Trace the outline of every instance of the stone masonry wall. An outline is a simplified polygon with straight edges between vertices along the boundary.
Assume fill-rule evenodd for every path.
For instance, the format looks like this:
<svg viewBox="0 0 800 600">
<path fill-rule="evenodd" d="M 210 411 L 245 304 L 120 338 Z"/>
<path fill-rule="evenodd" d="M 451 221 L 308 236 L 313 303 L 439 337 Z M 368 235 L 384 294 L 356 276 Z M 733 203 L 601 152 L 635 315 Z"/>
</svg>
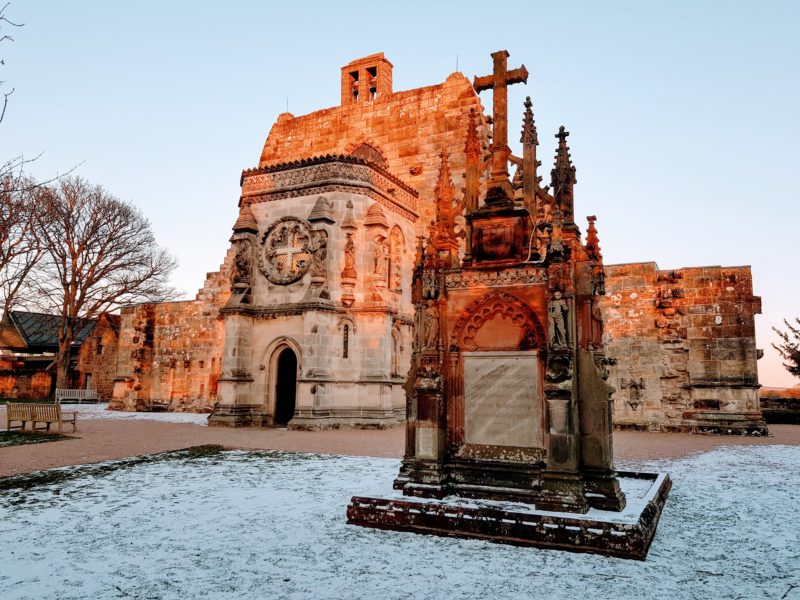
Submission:
<svg viewBox="0 0 800 600">
<path fill-rule="evenodd" d="M 78 376 L 77 387 L 82 389 L 87 387 L 87 374 L 91 374 L 91 380 L 90 387 L 97 390 L 101 400 L 108 401 L 112 400 L 114 382 L 116 375 L 116 361 L 119 335 L 118 324 L 119 317 L 104 315 L 99 318 L 97 323 L 82 344 L 77 357 L 77 368 Z"/>
<path fill-rule="evenodd" d="M 50 371 L 34 369 L 18 369 L 8 370 L 2 369 L 0 373 L 0 398 L 17 399 L 42 399 L 49 398 L 53 377 Z"/>
<path fill-rule="evenodd" d="M 709 419 L 732 429 L 758 430 L 757 363 L 759 352 L 756 348 L 754 316 L 760 313 L 760 298 L 753 295 L 750 267 L 707 267 L 687 268 L 671 271 L 659 270 L 653 262 L 606 266 L 606 295 L 603 300 L 604 336 L 610 358 L 617 362 L 610 367 L 610 382 L 617 390 L 613 393 L 615 426 L 654 430 L 703 430 Z"/>
<path fill-rule="evenodd" d="M 457 72 L 450 75 L 443 84 L 388 94 L 369 101 L 334 107 L 296 117 L 288 113 L 281 114 L 273 125 L 262 151 L 259 167 L 327 154 L 348 154 L 361 143 L 370 144 L 382 153 L 389 171 L 419 192 L 421 219 L 417 222 L 418 234 L 429 225 L 434 216 L 434 191 L 441 162 L 440 155 L 443 146 L 450 154 L 450 164 L 457 197 L 461 198 L 466 162 L 464 151 L 469 111 L 475 108 L 480 139 L 488 146 L 482 105 L 472 85 L 463 74 Z"/>
<path fill-rule="evenodd" d="M 168 404 L 170 410 L 183 411 L 209 410 L 217 398 L 217 381 L 220 375 L 224 338 L 224 324 L 218 313 L 230 295 L 230 277 L 233 255 L 230 251 L 219 271 L 208 274 L 204 286 L 193 301 L 171 302 L 130 306 L 122 309 L 116 377 L 111 408 L 121 410 L 143 410 L 151 403 Z"/>
</svg>

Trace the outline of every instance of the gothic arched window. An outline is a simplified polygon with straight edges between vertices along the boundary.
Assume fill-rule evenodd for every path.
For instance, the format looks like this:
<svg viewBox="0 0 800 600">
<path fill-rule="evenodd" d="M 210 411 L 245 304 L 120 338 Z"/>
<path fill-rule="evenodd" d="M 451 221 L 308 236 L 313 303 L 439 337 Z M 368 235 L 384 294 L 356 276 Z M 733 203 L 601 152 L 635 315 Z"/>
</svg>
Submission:
<svg viewBox="0 0 800 600">
<path fill-rule="evenodd" d="M 343 344 L 342 357 L 346 359 L 349 353 L 349 335 L 350 329 L 348 324 L 345 324 L 343 328 Z"/>
</svg>

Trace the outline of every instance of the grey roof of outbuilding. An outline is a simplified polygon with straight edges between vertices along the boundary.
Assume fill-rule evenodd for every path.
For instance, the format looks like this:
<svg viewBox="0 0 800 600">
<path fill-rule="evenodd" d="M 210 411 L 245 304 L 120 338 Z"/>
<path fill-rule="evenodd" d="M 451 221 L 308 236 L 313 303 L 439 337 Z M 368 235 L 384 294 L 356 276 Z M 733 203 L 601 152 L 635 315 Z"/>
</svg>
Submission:
<svg viewBox="0 0 800 600">
<path fill-rule="evenodd" d="M 9 316 L 11 321 L 18 331 L 29 349 L 58 349 L 58 329 L 61 324 L 61 317 L 57 315 L 20 311 L 10 311 Z M 97 319 L 79 319 L 79 326 L 72 346 L 79 346 L 86 338 L 97 323 Z"/>
</svg>

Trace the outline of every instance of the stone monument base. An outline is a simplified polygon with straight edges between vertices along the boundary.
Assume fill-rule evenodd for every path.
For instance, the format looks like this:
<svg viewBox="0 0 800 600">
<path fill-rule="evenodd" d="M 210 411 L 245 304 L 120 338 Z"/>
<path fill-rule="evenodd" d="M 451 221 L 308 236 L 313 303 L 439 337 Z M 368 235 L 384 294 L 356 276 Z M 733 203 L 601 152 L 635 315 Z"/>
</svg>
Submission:
<svg viewBox="0 0 800 600">
<path fill-rule="evenodd" d="M 619 472 L 619 482 L 628 500 L 626 508 L 620 512 L 591 509 L 585 514 L 542 511 L 528 504 L 482 500 L 472 500 L 451 496 L 439 500 L 398 495 L 383 498 L 353 497 L 347 509 L 348 523 L 368 527 L 453 537 L 473 538 L 508 544 L 606 555 L 630 559 L 645 560 L 665 502 L 672 485 L 668 474 Z"/>
</svg>

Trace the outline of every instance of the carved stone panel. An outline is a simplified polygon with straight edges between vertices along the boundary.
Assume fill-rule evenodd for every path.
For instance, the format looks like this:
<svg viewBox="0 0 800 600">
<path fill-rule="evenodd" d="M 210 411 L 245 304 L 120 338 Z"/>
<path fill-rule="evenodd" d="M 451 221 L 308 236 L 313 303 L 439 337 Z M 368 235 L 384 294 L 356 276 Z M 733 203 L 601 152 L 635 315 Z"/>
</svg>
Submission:
<svg viewBox="0 0 800 600">
<path fill-rule="evenodd" d="M 464 352 L 464 396 L 465 440 L 467 444 L 522 447 L 544 447 L 542 424 L 542 401 L 540 397 L 538 355 L 535 351 L 516 352 Z"/>
<path fill-rule="evenodd" d="M 283 217 L 272 224 L 262 238 L 259 254 L 259 267 L 268 280 L 273 283 L 283 285 L 295 282 L 305 275 L 310 266 L 313 252 L 311 235 L 309 225 L 305 220 L 294 217 Z"/>
</svg>

